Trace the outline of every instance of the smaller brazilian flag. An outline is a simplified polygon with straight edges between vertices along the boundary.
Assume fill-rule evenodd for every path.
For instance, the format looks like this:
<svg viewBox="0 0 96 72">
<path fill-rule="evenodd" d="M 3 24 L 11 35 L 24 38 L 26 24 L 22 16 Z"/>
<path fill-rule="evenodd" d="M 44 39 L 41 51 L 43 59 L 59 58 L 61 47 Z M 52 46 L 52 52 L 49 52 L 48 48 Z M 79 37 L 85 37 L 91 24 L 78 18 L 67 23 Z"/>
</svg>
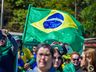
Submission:
<svg viewBox="0 0 96 72">
<path fill-rule="evenodd" d="M 53 10 L 41 8 L 35 8 L 30 5 L 29 6 L 28 12 L 27 16 L 23 35 L 23 40 L 24 44 L 32 42 L 34 39 L 40 42 L 44 42 L 46 40 L 56 40 L 61 42 L 70 44 L 71 45 L 73 50 L 79 52 L 82 48 L 84 40 L 83 36 L 82 38 L 83 29 L 82 25 L 72 16 L 66 12 L 61 11 L 57 10 Z"/>
</svg>

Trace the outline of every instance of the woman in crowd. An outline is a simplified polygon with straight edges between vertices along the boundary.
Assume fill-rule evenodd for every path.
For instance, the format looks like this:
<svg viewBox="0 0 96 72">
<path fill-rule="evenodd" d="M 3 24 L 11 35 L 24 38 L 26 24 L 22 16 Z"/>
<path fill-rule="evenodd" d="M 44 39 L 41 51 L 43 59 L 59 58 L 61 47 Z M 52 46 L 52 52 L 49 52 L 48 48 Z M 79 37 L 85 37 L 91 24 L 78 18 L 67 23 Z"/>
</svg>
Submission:
<svg viewBox="0 0 96 72">
<path fill-rule="evenodd" d="M 37 66 L 31 71 L 29 72 L 55 72 L 55 70 L 52 66 L 53 56 L 53 50 L 49 44 L 39 44 L 37 47 L 37 57 L 36 58 Z"/>
<path fill-rule="evenodd" d="M 86 48 L 83 52 L 82 57 L 81 66 L 82 66 L 84 71 L 89 72 L 96 72 L 96 50 L 92 48 Z"/>
<path fill-rule="evenodd" d="M 63 63 L 62 56 L 59 51 L 58 49 L 54 48 L 53 53 L 53 65 L 56 70 L 56 72 L 64 72 L 62 70 L 62 66 L 61 66 Z"/>
<path fill-rule="evenodd" d="M 64 45 L 62 42 L 54 41 L 54 43 L 53 41 L 51 45 L 54 50 L 54 52 L 53 56 L 54 54 L 53 59 L 53 66 L 55 67 L 56 71 L 57 72 L 63 72 L 62 68 L 64 68 L 64 65 L 62 56 L 67 54 L 67 50 L 65 46 L 65 42 Z"/>
</svg>

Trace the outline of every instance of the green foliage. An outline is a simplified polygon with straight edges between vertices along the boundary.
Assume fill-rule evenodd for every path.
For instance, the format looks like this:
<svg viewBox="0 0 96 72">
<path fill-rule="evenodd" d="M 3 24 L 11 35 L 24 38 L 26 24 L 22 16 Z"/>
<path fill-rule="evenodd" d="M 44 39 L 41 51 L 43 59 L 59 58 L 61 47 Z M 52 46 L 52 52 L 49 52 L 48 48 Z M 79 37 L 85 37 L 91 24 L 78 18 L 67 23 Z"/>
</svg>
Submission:
<svg viewBox="0 0 96 72">
<path fill-rule="evenodd" d="M 24 25 L 26 19 L 25 19 L 27 12 L 27 10 L 21 9 L 18 10 L 14 10 L 14 14 L 13 12 L 14 17 L 11 17 L 13 18 L 9 20 L 11 20 L 8 25 L 8 27 L 11 31 L 15 31 L 19 32 L 24 30 L 22 29 Z M 12 27 L 12 28 L 11 29 L 11 27 Z"/>
<path fill-rule="evenodd" d="M 85 28 L 85 30 L 91 33 L 91 36 L 94 36 L 94 33 L 96 33 L 96 29 L 95 31 L 96 27 L 96 3 L 93 3 L 93 4 L 85 8 L 81 11 L 80 16 L 82 20 L 83 21 L 81 21 Z"/>
</svg>

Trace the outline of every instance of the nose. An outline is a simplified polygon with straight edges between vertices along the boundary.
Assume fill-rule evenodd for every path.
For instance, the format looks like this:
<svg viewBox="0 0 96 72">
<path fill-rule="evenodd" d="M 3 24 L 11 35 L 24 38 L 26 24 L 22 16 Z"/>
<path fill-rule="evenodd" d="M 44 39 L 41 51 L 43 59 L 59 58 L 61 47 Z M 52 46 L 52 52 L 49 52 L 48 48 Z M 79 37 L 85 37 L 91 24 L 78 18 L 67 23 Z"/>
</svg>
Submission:
<svg viewBox="0 0 96 72">
<path fill-rule="evenodd" d="M 60 59 L 56 58 L 56 62 Z"/>
<path fill-rule="evenodd" d="M 43 56 L 40 58 L 45 59 L 45 55 L 41 55 Z"/>
</svg>

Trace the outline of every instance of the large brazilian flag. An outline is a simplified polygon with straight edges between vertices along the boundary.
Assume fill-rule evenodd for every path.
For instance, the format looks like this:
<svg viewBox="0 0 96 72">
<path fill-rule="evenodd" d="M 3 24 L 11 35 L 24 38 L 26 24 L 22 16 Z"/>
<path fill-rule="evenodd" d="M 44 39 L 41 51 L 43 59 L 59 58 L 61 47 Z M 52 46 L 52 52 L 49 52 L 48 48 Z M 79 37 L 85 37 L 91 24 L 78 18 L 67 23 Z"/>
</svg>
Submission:
<svg viewBox="0 0 96 72">
<path fill-rule="evenodd" d="M 57 10 L 53 10 L 41 8 L 37 8 L 33 7 L 30 5 L 29 4 L 28 12 L 25 25 L 23 36 L 23 40 L 24 44 L 29 43 L 33 41 L 35 39 L 40 42 L 44 42 L 46 40 L 57 40 L 61 42 L 70 44 L 73 50 L 79 52 L 81 49 L 82 51 L 82 47 L 83 45 L 84 39 L 82 35 L 83 31 L 84 31 L 82 25 L 71 15 L 66 12 Z"/>
</svg>

